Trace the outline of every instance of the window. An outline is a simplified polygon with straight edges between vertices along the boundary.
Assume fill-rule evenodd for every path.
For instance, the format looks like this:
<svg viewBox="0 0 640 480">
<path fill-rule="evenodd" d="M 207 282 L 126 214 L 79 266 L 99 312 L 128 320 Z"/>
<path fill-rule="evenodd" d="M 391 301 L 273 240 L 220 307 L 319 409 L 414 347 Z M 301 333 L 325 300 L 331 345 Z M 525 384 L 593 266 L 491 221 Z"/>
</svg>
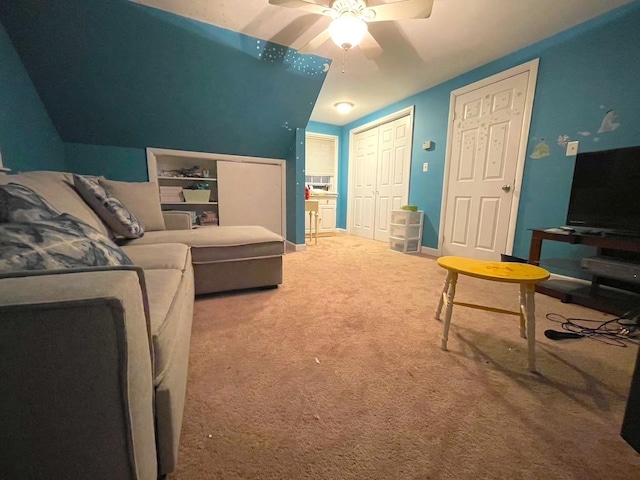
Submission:
<svg viewBox="0 0 640 480">
<path fill-rule="evenodd" d="M 306 145 L 305 156 L 306 160 L 305 173 L 305 181 L 311 188 L 320 189 L 324 189 L 333 192 L 337 192 L 338 170 L 338 136 L 310 133 L 306 133 Z"/>
</svg>

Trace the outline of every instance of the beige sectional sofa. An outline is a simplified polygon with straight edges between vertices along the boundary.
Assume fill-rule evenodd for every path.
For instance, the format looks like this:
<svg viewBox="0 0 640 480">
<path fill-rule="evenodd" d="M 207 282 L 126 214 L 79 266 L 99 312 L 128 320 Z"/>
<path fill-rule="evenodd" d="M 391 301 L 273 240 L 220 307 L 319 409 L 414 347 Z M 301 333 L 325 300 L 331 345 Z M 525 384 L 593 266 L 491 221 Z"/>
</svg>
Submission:
<svg viewBox="0 0 640 480">
<path fill-rule="evenodd" d="M 0 477 L 5 478 L 85 478 L 151 479 L 172 472 L 176 466 L 185 397 L 194 294 L 255 287 L 277 286 L 282 280 L 283 238 L 261 227 L 216 227 L 192 229 L 187 213 L 170 212 L 164 216 L 166 230 L 146 232 L 142 238 L 125 242 L 123 249 L 135 266 L 5 273 L 0 272 L 0 460 Z M 31 188 L 62 212 L 69 213 L 109 236 L 109 230 L 74 190 L 70 173 L 31 172 L 0 177 L 0 184 L 14 182 Z"/>
</svg>

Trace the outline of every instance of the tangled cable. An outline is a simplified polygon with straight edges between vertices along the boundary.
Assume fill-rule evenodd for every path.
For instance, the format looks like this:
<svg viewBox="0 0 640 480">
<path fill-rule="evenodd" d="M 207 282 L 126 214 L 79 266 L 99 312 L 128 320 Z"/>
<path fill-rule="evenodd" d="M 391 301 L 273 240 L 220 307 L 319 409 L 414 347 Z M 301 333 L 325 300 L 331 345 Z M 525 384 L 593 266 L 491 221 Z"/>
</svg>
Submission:
<svg viewBox="0 0 640 480">
<path fill-rule="evenodd" d="M 602 322 L 598 320 L 578 318 L 567 318 L 559 314 L 553 313 L 547 313 L 546 318 L 553 322 L 560 323 L 563 329 L 576 335 L 584 337 L 610 345 L 620 347 L 626 347 L 630 344 L 636 345 L 640 345 L 640 325 L 637 312 L 627 312 L 625 315 Z M 582 325 L 578 322 L 600 323 L 595 327 Z"/>
</svg>

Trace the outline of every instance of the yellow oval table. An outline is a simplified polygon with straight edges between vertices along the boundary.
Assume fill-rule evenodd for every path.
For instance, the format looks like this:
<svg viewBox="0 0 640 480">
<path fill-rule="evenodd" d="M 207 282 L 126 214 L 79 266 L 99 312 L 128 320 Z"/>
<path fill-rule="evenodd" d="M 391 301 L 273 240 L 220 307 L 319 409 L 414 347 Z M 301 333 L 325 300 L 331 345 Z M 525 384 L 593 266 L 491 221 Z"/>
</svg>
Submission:
<svg viewBox="0 0 640 480">
<path fill-rule="evenodd" d="M 548 279 L 550 275 L 547 270 L 533 265 L 522 263 L 500 262 L 485 261 L 453 256 L 445 256 L 437 260 L 438 265 L 447 270 L 447 275 L 435 316 L 438 321 L 444 304 L 446 308 L 441 346 L 442 350 L 447 350 L 448 334 L 454 305 L 494 312 L 503 314 L 516 315 L 520 317 L 520 336 L 528 340 L 528 365 L 530 371 L 536 372 L 535 341 L 535 285 Z M 519 302 L 520 308 L 517 312 L 486 306 L 460 302 L 454 302 L 458 274 L 479 278 L 485 280 L 507 283 L 516 283 L 520 285 Z"/>
</svg>

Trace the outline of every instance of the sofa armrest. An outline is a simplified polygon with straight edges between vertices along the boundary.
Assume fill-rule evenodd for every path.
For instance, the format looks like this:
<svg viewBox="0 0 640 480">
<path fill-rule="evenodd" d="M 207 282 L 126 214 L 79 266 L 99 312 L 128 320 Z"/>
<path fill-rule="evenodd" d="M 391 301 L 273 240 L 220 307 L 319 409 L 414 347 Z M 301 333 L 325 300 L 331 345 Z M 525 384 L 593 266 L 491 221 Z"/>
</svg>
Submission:
<svg viewBox="0 0 640 480">
<path fill-rule="evenodd" d="M 0 278 L 0 391 L 10 394 L 0 396 L 0 471 L 9 478 L 98 478 L 102 477 L 152 479 L 158 477 L 154 429 L 152 360 L 144 301 L 144 290 L 137 272 L 131 268 L 98 271 L 59 272 Z"/>
<path fill-rule="evenodd" d="M 191 215 L 189 212 L 181 211 L 164 211 L 163 214 L 166 230 L 190 230 L 192 227 Z"/>
</svg>

